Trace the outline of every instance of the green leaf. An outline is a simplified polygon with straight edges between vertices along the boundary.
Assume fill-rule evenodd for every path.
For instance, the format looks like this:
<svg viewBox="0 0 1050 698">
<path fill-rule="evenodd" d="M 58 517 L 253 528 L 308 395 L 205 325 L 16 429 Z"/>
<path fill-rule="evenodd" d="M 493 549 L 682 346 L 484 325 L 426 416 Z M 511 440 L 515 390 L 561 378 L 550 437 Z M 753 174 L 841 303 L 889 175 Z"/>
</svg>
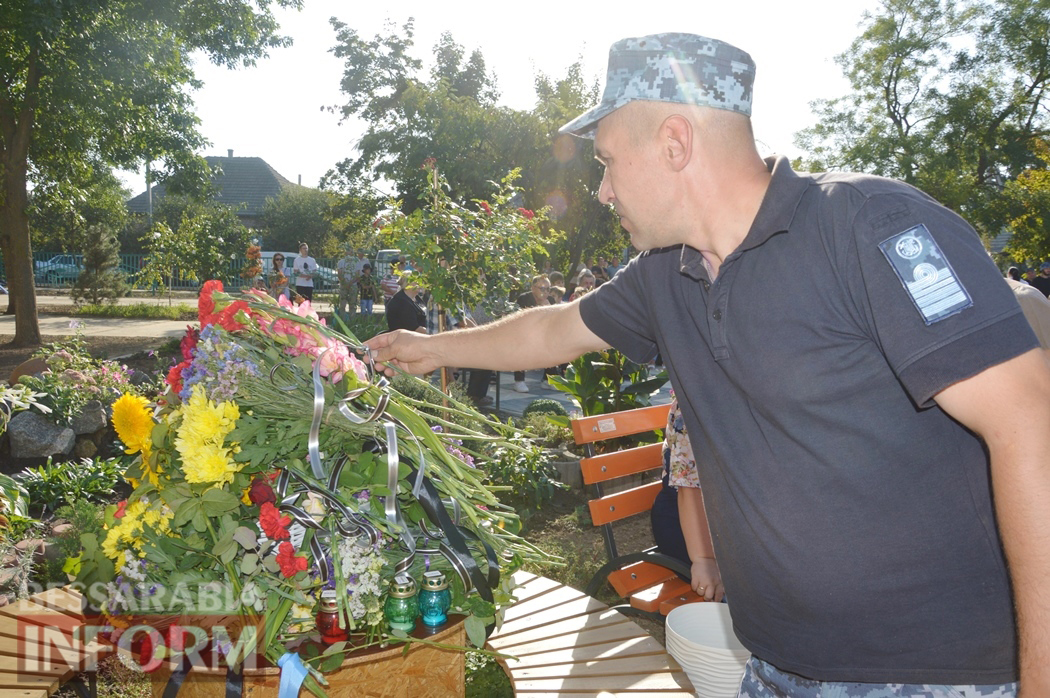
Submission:
<svg viewBox="0 0 1050 698">
<path fill-rule="evenodd" d="M 478 616 L 468 616 L 464 625 L 469 641 L 476 647 L 483 648 L 486 640 L 485 628 L 485 624 Z"/>
<path fill-rule="evenodd" d="M 232 493 L 218 488 L 213 488 L 206 491 L 201 498 L 205 512 L 210 516 L 218 516 L 236 510 L 240 505 L 240 501 L 238 497 Z"/>
<path fill-rule="evenodd" d="M 244 526 L 240 526 L 233 532 L 233 540 L 242 546 L 245 550 L 254 550 L 258 544 L 258 537 L 256 531 Z"/>
<path fill-rule="evenodd" d="M 242 559 L 240 567 L 242 574 L 249 575 L 253 574 L 257 571 L 259 564 L 259 556 L 254 553 L 247 553 Z"/>
</svg>

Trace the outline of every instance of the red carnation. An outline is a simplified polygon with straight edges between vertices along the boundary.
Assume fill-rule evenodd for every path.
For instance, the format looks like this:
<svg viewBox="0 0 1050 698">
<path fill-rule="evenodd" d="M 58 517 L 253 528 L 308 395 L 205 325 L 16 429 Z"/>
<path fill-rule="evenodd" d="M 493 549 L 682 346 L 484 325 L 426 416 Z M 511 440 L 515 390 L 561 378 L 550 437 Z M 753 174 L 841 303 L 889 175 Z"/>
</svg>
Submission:
<svg viewBox="0 0 1050 698">
<path fill-rule="evenodd" d="M 242 329 L 247 326 L 237 321 L 235 317 L 238 312 L 242 310 L 249 314 L 249 306 L 245 301 L 239 300 L 230 304 L 217 315 L 215 322 L 227 331 L 232 332 Z"/>
<path fill-rule="evenodd" d="M 127 501 L 126 499 L 118 503 L 117 508 L 113 515 L 115 519 L 120 519 L 124 517 L 126 513 Z"/>
<path fill-rule="evenodd" d="M 533 211 L 523 208 L 518 208 L 518 212 L 527 219 L 532 220 L 535 215 Z"/>
<path fill-rule="evenodd" d="M 270 502 L 265 502 L 261 505 L 259 519 L 261 528 L 266 536 L 272 540 L 286 540 L 290 538 L 290 534 L 287 528 L 293 519 L 289 516 L 282 516 L 277 508 Z"/>
<path fill-rule="evenodd" d="M 192 360 L 193 357 L 192 352 L 195 348 L 199 339 L 199 330 L 187 325 L 187 331 L 180 343 L 180 350 L 184 360 Z"/>
<path fill-rule="evenodd" d="M 304 557 L 295 555 L 295 550 L 291 543 L 287 542 L 283 542 L 279 545 L 276 560 L 284 577 L 290 578 L 294 576 L 300 571 L 306 571 L 308 564 L 308 560 Z"/>
<path fill-rule="evenodd" d="M 215 319 L 215 302 L 212 295 L 215 291 L 223 292 L 224 288 L 221 280 L 208 280 L 203 286 L 199 295 L 198 304 L 198 312 L 200 325 L 203 327 L 214 323 Z"/>
<path fill-rule="evenodd" d="M 170 369 L 165 380 L 175 394 L 181 393 L 183 388 L 182 375 L 182 371 L 193 363 L 189 360 L 185 360 Z"/>
<path fill-rule="evenodd" d="M 260 505 L 267 503 L 272 504 L 276 502 L 276 496 L 271 486 L 263 480 L 255 479 L 250 486 L 248 496 L 250 500 L 253 504 Z"/>
<path fill-rule="evenodd" d="M 479 201 L 479 205 L 484 211 L 487 215 L 492 215 L 492 210 L 489 204 L 484 201 Z"/>
</svg>

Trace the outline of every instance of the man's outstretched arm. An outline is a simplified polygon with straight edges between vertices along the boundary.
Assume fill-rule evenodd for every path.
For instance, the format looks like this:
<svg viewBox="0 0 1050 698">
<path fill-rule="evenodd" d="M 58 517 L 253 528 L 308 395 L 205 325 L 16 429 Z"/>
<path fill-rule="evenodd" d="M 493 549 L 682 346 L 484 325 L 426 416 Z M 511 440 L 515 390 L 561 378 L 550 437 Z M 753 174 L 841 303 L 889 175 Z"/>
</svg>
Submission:
<svg viewBox="0 0 1050 698">
<path fill-rule="evenodd" d="M 1020 695 L 1024 698 L 1050 697 L 1050 595 L 1046 587 L 1050 574 L 1050 470 L 1050 366 L 1044 350 L 1035 349 L 949 387 L 934 397 L 939 405 L 949 414 L 983 438 L 991 456 L 991 474 L 997 517 L 1013 585 L 1020 643 Z M 1019 400 L 1018 395 L 1035 395 L 1033 400 Z"/>
<path fill-rule="evenodd" d="M 484 326 L 427 336 L 401 331 L 379 335 L 365 342 L 376 362 L 397 367 L 409 373 L 418 375 L 449 365 L 505 371 L 541 368 L 565 363 L 585 353 L 609 348 L 607 344 L 587 328 L 580 314 L 578 302 L 524 310 Z"/>
</svg>

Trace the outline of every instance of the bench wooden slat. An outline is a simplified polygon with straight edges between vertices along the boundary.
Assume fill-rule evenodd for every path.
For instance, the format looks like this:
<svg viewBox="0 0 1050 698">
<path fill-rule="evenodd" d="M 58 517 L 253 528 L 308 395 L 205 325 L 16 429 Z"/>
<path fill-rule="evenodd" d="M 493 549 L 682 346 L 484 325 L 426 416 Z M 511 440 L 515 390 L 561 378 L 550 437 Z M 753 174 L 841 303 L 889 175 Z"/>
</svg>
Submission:
<svg viewBox="0 0 1050 698">
<path fill-rule="evenodd" d="M 669 690 L 665 691 L 644 691 L 640 692 L 634 691 L 625 692 L 621 691 L 607 691 L 598 689 L 589 691 L 576 691 L 570 694 L 560 691 L 539 691 L 518 692 L 514 693 L 514 698 L 550 698 L 554 696 L 571 696 L 571 698 L 696 698 L 696 694 L 690 691 Z"/>
<path fill-rule="evenodd" d="M 672 610 L 680 606 L 690 603 L 703 602 L 703 598 L 690 588 L 688 591 L 666 599 L 661 602 L 660 607 L 661 614 L 665 616 Z"/>
<path fill-rule="evenodd" d="M 39 675 L 21 674 L 14 672 L 0 672 L 0 689 L 42 689 L 51 694 L 58 689 L 60 682 L 58 677 L 51 675 Z"/>
<path fill-rule="evenodd" d="M 566 677 L 581 672 L 594 677 L 644 673 L 670 672 L 681 671 L 681 667 L 665 653 L 657 655 L 643 655 L 623 658 L 619 657 L 600 660 L 567 662 L 562 664 L 535 666 L 510 666 L 511 676 L 517 680 Z"/>
<path fill-rule="evenodd" d="M 594 525 L 598 526 L 621 520 L 650 510 L 656 498 L 662 487 L 661 481 L 651 483 L 589 501 L 588 505 Z"/>
<path fill-rule="evenodd" d="M 608 691 L 632 691 L 670 689 L 679 691 L 689 689 L 691 685 L 684 672 L 657 672 L 652 674 L 597 677 L 583 676 L 568 676 L 559 678 L 527 679 L 515 682 L 515 687 L 523 692 L 547 690 L 551 691 L 555 690 L 567 693 L 579 691 L 594 691 L 601 689 Z"/>
<path fill-rule="evenodd" d="M 549 607 L 538 608 L 524 616 L 504 623 L 500 630 L 499 636 L 504 637 L 527 630 L 548 625 L 557 622 L 591 613 L 599 612 L 609 607 L 590 597 L 583 597 Z"/>
<path fill-rule="evenodd" d="M 665 581 L 677 578 L 674 572 L 660 565 L 644 561 L 640 561 L 626 566 L 609 574 L 607 579 L 617 593 L 622 597 L 626 597 Z"/>
<path fill-rule="evenodd" d="M 507 661 L 508 665 L 521 666 L 537 666 L 603 659 L 611 659 L 652 654 L 665 654 L 665 648 L 649 635 L 637 635 L 628 638 L 584 646 L 567 646 L 547 649 L 539 652 L 523 653 L 515 651 L 514 655 L 515 659 Z"/>
<path fill-rule="evenodd" d="M 665 428 L 670 405 L 665 404 L 650 407 L 634 409 L 627 411 L 570 420 L 575 441 L 579 446 L 619 436 L 628 435 Z"/>
<path fill-rule="evenodd" d="M 580 466 L 584 484 L 589 485 L 635 474 L 663 467 L 663 443 L 654 443 L 627 450 L 617 451 L 581 459 Z"/>
<path fill-rule="evenodd" d="M 489 644 L 495 648 L 501 650 L 505 648 L 532 642 L 546 638 L 552 638 L 572 633 L 580 634 L 613 627 L 614 626 L 628 624 L 637 628 L 636 632 L 645 632 L 620 613 L 605 607 L 603 610 L 581 616 L 566 619 L 538 627 L 530 628 L 506 636 L 502 635 L 490 638 Z"/>
<path fill-rule="evenodd" d="M 676 576 L 632 595 L 630 602 L 632 607 L 649 612 L 657 612 L 664 601 L 684 594 L 690 590 L 689 583 Z"/>
<path fill-rule="evenodd" d="M 644 631 L 632 622 L 626 620 L 621 622 L 604 626 L 582 628 L 570 626 L 558 635 L 548 636 L 541 635 L 531 638 L 528 642 L 520 638 L 520 642 L 508 642 L 505 646 L 497 640 L 489 643 L 493 649 L 513 655 L 545 652 L 570 646 L 582 646 L 607 643 L 611 641 L 626 640 L 639 637 Z"/>
<path fill-rule="evenodd" d="M 561 587 L 541 596 L 518 602 L 505 609 L 504 618 L 504 625 L 519 623 L 525 618 L 552 608 L 571 606 L 592 598 L 580 591 L 569 587 Z"/>
<path fill-rule="evenodd" d="M 42 689 L 0 689 L 0 698 L 47 698 L 48 692 Z"/>
</svg>

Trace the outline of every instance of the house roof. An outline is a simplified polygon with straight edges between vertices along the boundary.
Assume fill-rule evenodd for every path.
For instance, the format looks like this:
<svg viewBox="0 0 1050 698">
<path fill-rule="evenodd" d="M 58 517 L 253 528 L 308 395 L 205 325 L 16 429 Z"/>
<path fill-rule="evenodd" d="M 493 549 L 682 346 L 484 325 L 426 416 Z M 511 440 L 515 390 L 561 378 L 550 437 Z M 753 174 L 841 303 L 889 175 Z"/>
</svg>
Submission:
<svg viewBox="0 0 1050 698">
<path fill-rule="evenodd" d="M 213 182 L 217 190 L 216 201 L 233 207 L 239 216 L 244 218 L 261 216 L 266 199 L 276 196 L 285 189 L 302 186 L 290 181 L 277 172 L 260 157 L 229 157 L 207 156 L 205 160 L 213 171 L 221 167 L 221 174 L 213 174 Z M 147 213 L 148 205 L 146 191 L 127 201 L 127 209 L 133 213 Z M 165 195 L 165 184 L 159 184 L 153 187 L 154 203 Z"/>
</svg>

